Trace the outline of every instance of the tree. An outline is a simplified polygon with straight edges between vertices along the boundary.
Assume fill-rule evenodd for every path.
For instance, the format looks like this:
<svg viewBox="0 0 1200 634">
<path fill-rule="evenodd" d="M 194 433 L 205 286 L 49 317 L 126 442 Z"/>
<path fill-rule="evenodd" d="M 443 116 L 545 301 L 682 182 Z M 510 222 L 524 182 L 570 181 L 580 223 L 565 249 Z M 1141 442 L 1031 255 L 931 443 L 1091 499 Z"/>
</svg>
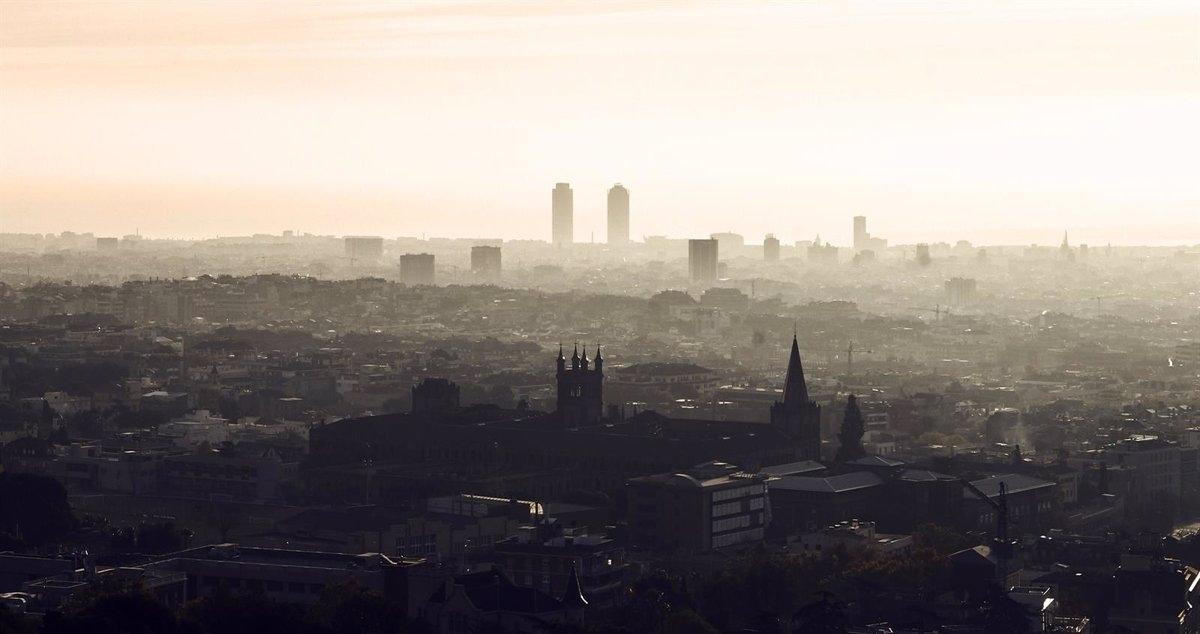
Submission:
<svg viewBox="0 0 1200 634">
<path fill-rule="evenodd" d="M 307 620 L 314 625 L 339 634 L 401 634 L 407 630 L 403 608 L 355 583 L 350 583 L 325 587 L 318 603 L 310 610 Z"/>
<path fill-rule="evenodd" d="M 73 598 L 64 605 L 62 611 L 46 614 L 42 634 L 170 634 L 177 631 L 178 625 L 173 613 L 138 585 L 114 583 L 99 585 Z"/>
<path fill-rule="evenodd" d="M 701 616 L 692 610 L 684 608 L 673 612 L 667 616 L 665 630 L 665 634 L 718 634 L 718 630 Z"/>
<path fill-rule="evenodd" d="M 829 592 L 821 592 L 819 599 L 804 606 L 794 615 L 797 626 L 794 631 L 798 634 L 840 634 L 847 631 L 847 618 L 844 604 Z"/>
<path fill-rule="evenodd" d="M 0 531 L 10 531 L 34 546 L 60 541 L 74 526 L 74 518 L 67 500 L 67 493 L 61 484 L 52 478 L 33 474 L 0 474 Z"/>
<path fill-rule="evenodd" d="M 865 430 L 862 414 L 855 395 L 849 395 L 839 436 L 840 445 L 837 451 L 836 460 L 840 462 L 847 462 L 861 458 L 866 455 L 862 445 L 862 440 Z"/>
</svg>

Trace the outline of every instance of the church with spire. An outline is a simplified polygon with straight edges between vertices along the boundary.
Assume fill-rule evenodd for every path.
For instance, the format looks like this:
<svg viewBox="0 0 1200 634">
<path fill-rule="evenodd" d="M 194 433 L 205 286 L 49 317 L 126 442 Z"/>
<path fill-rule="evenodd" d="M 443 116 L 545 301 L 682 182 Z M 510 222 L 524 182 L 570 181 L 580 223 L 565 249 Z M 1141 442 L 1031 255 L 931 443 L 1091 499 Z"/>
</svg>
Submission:
<svg viewBox="0 0 1200 634">
<path fill-rule="evenodd" d="M 820 434 L 820 406 L 810 399 L 799 350 L 797 339 L 794 335 L 791 348 L 783 393 L 783 400 L 773 403 L 770 412 L 770 424 L 791 440 L 798 448 L 801 459 L 810 460 L 820 460 L 821 439 Z"/>
<path fill-rule="evenodd" d="M 626 417 L 621 407 L 604 407 L 604 359 L 598 346 L 590 359 L 588 349 L 575 346 L 569 359 L 560 345 L 555 361 L 556 398 L 553 411 L 538 411 L 525 407 L 509 409 L 487 404 L 460 405 L 457 386 L 446 380 L 426 380 L 414 390 L 414 411 L 344 419 L 315 428 L 310 434 L 310 454 L 313 465 L 349 465 L 356 469 L 366 459 L 410 471 L 429 464 L 429 482 L 397 479 L 393 495 L 407 495 L 410 487 L 444 486 L 447 471 L 475 486 L 486 482 L 496 494 L 507 496 L 553 497 L 577 490 L 599 491 L 610 495 L 620 493 L 630 478 L 684 469 L 715 460 L 749 469 L 821 457 L 820 408 L 810 397 L 797 342 L 794 338 L 782 398 L 769 407 L 769 421 L 674 417 L 647 409 Z M 534 475 L 513 477 L 513 470 L 535 465 Z"/>
</svg>

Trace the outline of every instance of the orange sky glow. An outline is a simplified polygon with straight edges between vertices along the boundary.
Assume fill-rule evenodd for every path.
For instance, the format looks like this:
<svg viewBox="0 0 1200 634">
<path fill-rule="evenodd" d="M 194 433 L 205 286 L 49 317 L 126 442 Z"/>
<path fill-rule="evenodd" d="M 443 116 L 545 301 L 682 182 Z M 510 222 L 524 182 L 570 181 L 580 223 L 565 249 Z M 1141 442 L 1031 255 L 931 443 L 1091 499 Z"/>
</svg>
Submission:
<svg viewBox="0 0 1200 634">
<path fill-rule="evenodd" d="M 846 244 L 852 215 L 868 215 L 871 232 L 895 243 L 966 239 L 979 243 L 1056 243 L 1070 229 L 1073 242 L 1171 244 L 1200 242 L 1200 4 L 1180 1 L 848 2 L 26 2 L 0 2 L 0 231 L 130 233 L 167 237 L 203 237 L 292 230 L 311 233 L 548 239 L 552 184 L 567 180 L 575 188 L 576 240 L 604 239 L 605 190 L 620 181 L 632 192 L 632 234 L 689 237 L 732 229 L 757 242 L 768 231 L 787 241 L 821 237 Z"/>
</svg>

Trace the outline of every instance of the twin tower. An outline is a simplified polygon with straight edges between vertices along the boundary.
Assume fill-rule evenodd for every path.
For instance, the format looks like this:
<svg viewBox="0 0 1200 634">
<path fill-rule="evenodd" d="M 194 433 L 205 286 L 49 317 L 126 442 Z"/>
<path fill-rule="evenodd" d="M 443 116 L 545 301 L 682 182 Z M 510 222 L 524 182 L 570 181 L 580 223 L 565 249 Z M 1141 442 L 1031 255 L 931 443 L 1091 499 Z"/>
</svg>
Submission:
<svg viewBox="0 0 1200 634">
<path fill-rule="evenodd" d="M 599 424 L 603 415 L 603 360 L 599 347 L 593 361 L 589 361 L 585 347 L 581 356 L 577 345 L 572 355 L 569 368 L 561 346 L 557 359 L 557 412 L 562 426 L 568 428 L 580 427 Z M 791 348 L 782 401 L 775 402 L 770 408 L 770 424 L 795 444 L 799 459 L 819 460 L 821 446 L 820 423 L 820 406 L 810 399 L 802 365 L 797 340 L 794 336 Z M 754 426 L 760 423 L 745 423 Z"/>
<path fill-rule="evenodd" d="M 556 246 L 568 245 L 574 242 L 573 203 L 573 190 L 568 183 L 557 183 L 552 192 L 552 243 Z M 629 213 L 630 207 L 628 190 L 618 183 L 608 190 L 607 203 L 607 242 L 611 245 L 623 245 L 629 242 Z"/>
</svg>

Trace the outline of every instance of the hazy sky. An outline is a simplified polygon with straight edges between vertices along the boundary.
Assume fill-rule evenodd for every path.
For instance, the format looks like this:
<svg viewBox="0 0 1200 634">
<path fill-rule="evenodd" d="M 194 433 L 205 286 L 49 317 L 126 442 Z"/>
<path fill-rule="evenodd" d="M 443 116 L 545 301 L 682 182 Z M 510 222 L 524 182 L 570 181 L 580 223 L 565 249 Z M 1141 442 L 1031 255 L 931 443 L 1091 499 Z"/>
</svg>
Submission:
<svg viewBox="0 0 1200 634">
<path fill-rule="evenodd" d="M 206 236 L 294 230 L 321 233 L 549 239 L 551 188 L 565 180 L 575 187 L 576 240 L 604 240 L 604 191 L 616 181 L 631 189 L 633 235 L 696 236 L 731 229 L 756 242 L 771 231 L 787 242 L 820 236 L 846 245 L 852 214 L 866 214 L 871 232 L 898 242 L 968 239 L 982 243 L 1056 243 L 1068 228 L 1075 243 L 1200 243 L 1200 4 L 1192 0 L 949 2 L 448 2 L 61 2 L 0 0 L 0 231 L 90 231 L 113 235 Z"/>
</svg>

